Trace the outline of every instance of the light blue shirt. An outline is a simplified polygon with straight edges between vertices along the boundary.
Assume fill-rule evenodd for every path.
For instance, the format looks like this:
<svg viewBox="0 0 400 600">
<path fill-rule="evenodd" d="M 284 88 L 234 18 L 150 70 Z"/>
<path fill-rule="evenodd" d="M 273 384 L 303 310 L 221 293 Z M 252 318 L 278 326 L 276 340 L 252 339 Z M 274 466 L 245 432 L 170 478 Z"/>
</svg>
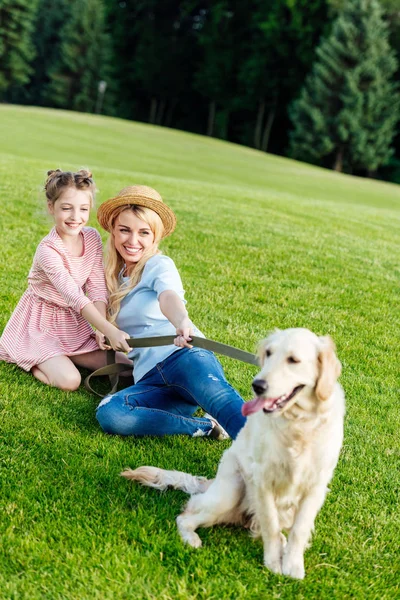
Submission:
<svg viewBox="0 0 400 600">
<path fill-rule="evenodd" d="M 117 326 L 123 331 L 127 332 L 133 338 L 162 336 L 176 334 L 176 329 L 164 315 L 161 311 L 158 299 L 161 293 L 167 290 L 171 290 L 177 293 L 185 304 L 183 285 L 178 271 L 172 259 L 164 255 L 159 254 L 152 257 L 147 261 L 143 271 L 141 281 L 122 300 L 120 310 L 116 322 Z M 136 383 L 158 363 L 164 360 L 174 352 L 181 349 L 173 345 L 148 348 L 134 348 L 128 355 L 134 362 L 134 377 Z M 195 336 L 205 337 L 195 326 L 193 332 Z M 120 276 L 121 284 L 128 282 L 129 278 Z"/>
</svg>

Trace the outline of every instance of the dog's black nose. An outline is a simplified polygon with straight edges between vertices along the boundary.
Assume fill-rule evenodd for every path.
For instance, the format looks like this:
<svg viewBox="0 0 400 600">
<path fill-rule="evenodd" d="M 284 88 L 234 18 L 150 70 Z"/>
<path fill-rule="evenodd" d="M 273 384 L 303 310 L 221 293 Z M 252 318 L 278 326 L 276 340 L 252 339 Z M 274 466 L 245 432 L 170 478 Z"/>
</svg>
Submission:
<svg viewBox="0 0 400 600">
<path fill-rule="evenodd" d="M 267 391 L 268 387 L 268 386 L 267 382 L 263 379 L 257 379 L 253 380 L 252 385 L 254 392 L 259 396 L 263 394 Z"/>
</svg>

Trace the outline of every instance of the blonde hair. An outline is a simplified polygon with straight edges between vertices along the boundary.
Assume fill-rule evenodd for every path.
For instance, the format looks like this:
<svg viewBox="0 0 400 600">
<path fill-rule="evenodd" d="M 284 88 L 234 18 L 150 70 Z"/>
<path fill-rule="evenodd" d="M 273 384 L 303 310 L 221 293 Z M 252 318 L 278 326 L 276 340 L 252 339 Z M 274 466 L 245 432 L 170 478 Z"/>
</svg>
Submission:
<svg viewBox="0 0 400 600">
<path fill-rule="evenodd" d="M 109 291 L 108 320 L 114 324 L 120 310 L 120 306 L 123 299 L 140 281 L 147 261 L 153 256 L 161 253 L 158 248 L 158 244 L 163 234 L 164 227 L 161 219 L 157 213 L 149 208 L 136 205 L 129 205 L 116 208 L 112 213 L 110 227 L 111 234 L 108 239 L 106 247 L 105 266 L 105 272 L 107 287 Z M 119 277 L 125 263 L 123 259 L 116 249 L 113 232 L 116 220 L 121 213 L 130 210 L 135 216 L 148 224 L 154 236 L 154 243 L 150 248 L 146 249 L 139 261 L 134 266 L 129 274 L 129 281 L 125 282 L 121 285 Z"/>
<path fill-rule="evenodd" d="M 93 205 L 96 188 L 95 184 L 92 178 L 92 173 L 86 169 L 82 169 L 76 172 L 65 171 L 65 172 L 60 169 L 50 170 L 47 173 L 47 178 L 44 185 L 44 190 L 48 204 L 54 205 L 54 204 L 66 189 L 72 188 L 89 192 L 92 207 Z"/>
</svg>

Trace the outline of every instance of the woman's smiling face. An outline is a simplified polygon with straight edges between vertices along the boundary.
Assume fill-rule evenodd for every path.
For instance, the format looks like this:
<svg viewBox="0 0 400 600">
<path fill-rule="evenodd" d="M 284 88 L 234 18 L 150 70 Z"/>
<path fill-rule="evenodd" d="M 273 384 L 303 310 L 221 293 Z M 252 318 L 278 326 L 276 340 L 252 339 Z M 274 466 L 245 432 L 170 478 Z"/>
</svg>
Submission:
<svg viewBox="0 0 400 600">
<path fill-rule="evenodd" d="M 130 210 L 126 210 L 119 214 L 115 221 L 112 233 L 114 237 L 114 242 L 116 250 L 121 256 L 127 266 L 136 264 L 142 258 L 144 251 L 153 245 L 155 238 L 154 234 L 148 223 L 140 219 Z"/>
</svg>

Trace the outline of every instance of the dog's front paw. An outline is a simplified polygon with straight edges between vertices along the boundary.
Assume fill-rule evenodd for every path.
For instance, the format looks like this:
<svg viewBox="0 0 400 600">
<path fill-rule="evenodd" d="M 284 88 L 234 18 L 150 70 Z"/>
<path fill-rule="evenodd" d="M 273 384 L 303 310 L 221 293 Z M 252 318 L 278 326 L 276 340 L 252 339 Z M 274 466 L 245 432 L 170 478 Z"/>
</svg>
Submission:
<svg viewBox="0 0 400 600">
<path fill-rule="evenodd" d="M 282 565 L 280 560 L 268 561 L 264 560 L 264 565 L 271 571 L 276 574 L 282 574 Z"/>
<path fill-rule="evenodd" d="M 264 555 L 264 565 L 271 571 L 277 574 L 281 574 L 282 572 L 282 561 L 280 556 L 280 552 L 266 552 Z"/>
<path fill-rule="evenodd" d="M 296 556 L 292 554 L 287 554 L 283 556 L 282 565 L 282 573 L 287 576 L 297 579 L 304 579 L 305 575 L 304 562 L 303 556 Z"/>
</svg>

